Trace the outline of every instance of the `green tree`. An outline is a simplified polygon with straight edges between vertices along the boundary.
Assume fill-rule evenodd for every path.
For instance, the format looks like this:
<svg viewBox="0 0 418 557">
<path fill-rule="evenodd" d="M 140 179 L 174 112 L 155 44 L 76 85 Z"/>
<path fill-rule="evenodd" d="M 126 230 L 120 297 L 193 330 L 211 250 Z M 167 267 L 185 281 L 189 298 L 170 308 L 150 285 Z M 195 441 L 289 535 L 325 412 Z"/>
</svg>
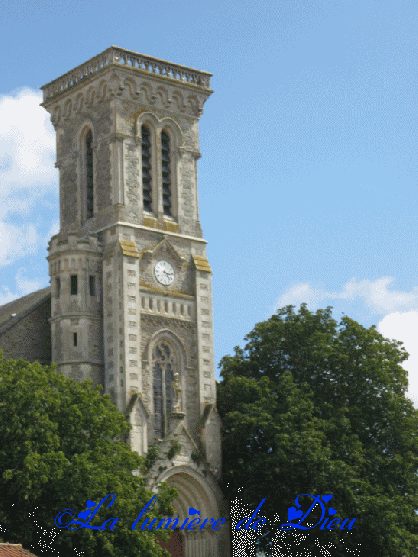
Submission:
<svg viewBox="0 0 418 557">
<path fill-rule="evenodd" d="M 223 357 L 220 366 L 223 380 L 219 386 L 218 406 L 223 424 L 223 489 L 231 500 L 238 495 L 255 510 L 262 499 L 266 499 L 258 516 L 267 516 L 271 526 L 261 528 L 257 548 L 267 550 L 281 543 L 273 537 L 279 530 L 279 525 L 288 522 L 287 508 L 295 505 L 296 496 L 304 493 L 314 495 L 333 494 L 331 502 L 341 519 L 356 518 L 353 530 L 321 530 L 317 527 L 304 533 L 307 538 L 296 547 L 302 556 L 308 547 L 313 555 L 322 555 L 320 547 L 331 542 L 335 545 L 330 555 L 375 555 L 381 557 L 410 557 L 418 555 L 418 519 L 415 511 L 418 507 L 417 473 L 418 465 L 418 412 L 406 397 L 407 373 L 400 364 L 409 356 L 399 342 L 386 340 L 374 327 L 366 328 L 344 315 L 339 324 L 331 317 L 331 307 L 311 314 L 304 303 L 296 314 L 292 305 L 281 309 L 267 321 L 259 323 L 245 338 L 245 350 L 236 346 L 234 355 Z M 319 508 L 307 518 L 313 526 L 320 518 Z M 305 511 L 313 500 L 305 497 Z"/>
<path fill-rule="evenodd" d="M 109 395 L 102 396 L 100 387 L 92 387 L 91 381 L 76 382 L 56 373 L 54 367 L 43 367 L 37 363 L 29 363 L 22 360 L 4 360 L 0 350 L 0 533 L 4 541 L 19 543 L 37 553 L 74 557 L 79 554 L 97 557 L 158 557 L 164 554 L 156 541 L 155 531 L 132 529 L 132 524 L 154 494 L 146 488 L 142 474 L 132 475 L 133 470 L 146 470 L 146 460 L 133 451 L 125 441 L 131 427 L 124 416 L 110 401 Z M 65 509 L 72 509 L 76 519 L 79 512 L 86 510 L 88 500 L 98 503 L 109 494 L 115 494 L 114 504 L 107 508 L 112 499 L 108 498 L 92 520 L 91 525 L 100 526 L 109 518 L 119 518 L 112 530 L 113 521 L 108 521 L 106 530 L 93 530 L 84 528 L 72 531 L 55 526 L 55 517 Z M 171 502 L 177 494 L 175 489 L 162 485 L 157 502 L 138 523 L 138 527 L 147 519 L 160 518 L 173 514 Z M 168 538 L 164 530 L 158 530 L 159 535 L 164 541 Z M 70 514 L 62 518 L 64 525 L 71 519 Z"/>
</svg>

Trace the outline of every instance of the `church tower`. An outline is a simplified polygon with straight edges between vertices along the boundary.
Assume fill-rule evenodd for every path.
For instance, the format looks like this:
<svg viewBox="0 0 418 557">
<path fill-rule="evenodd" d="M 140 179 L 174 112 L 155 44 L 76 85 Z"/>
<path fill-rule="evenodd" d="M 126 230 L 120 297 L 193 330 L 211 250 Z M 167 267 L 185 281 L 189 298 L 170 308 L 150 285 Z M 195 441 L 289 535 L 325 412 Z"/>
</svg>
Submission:
<svg viewBox="0 0 418 557">
<path fill-rule="evenodd" d="M 51 282 L 51 315 L 52 359 L 60 372 L 79 381 L 89 378 L 102 385 L 120 411 L 125 412 L 133 426 L 130 439 L 131 447 L 143 456 L 151 445 L 157 446 L 159 457 L 149 472 L 149 486 L 156 491 L 161 480 L 176 488 L 179 494 L 174 504 L 180 523 L 188 517 L 189 508 L 199 509 L 201 518 L 228 518 L 220 530 L 208 528 L 177 532 L 184 557 L 229 557 L 229 523 L 226 506 L 218 486 L 221 467 L 220 422 L 216 407 L 216 383 L 214 365 L 211 273 L 199 219 L 197 179 L 197 161 L 200 156 L 198 126 L 204 103 L 210 95 L 210 74 L 119 48 L 110 48 L 43 87 L 43 107 L 49 112 L 56 132 L 60 195 L 60 232 L 50 240 L 48 257 Z"/>
</svg>

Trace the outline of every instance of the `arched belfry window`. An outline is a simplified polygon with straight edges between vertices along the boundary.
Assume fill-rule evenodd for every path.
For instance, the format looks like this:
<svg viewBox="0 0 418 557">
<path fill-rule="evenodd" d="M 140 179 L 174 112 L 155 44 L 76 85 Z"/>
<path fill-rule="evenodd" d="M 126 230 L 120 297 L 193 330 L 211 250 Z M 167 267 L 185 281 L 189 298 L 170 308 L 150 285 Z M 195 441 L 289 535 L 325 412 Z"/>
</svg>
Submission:
<svg viewBox="0 0 418 557">
<path fill-rule="evenodd" d="M 93 136 L 91 130 L 88 131 L 85 137 L 85 154 L 86 190 L 86 218 L 89 219 L 93 217 L 94 209 L 94 200 L 93 177 Z"/>
<path fill-rule="evenodd" d="M 167 432 L 168 420 L 168 416 L 173 410 L 173 400 L 174 388 L 173 384 L 175 368 L 175 355 L 170 345 L 166 341 L 162 340 L 155 345 L 153 353 L 153 384 L 154 406 L 154 430 L 156 439 L 162 439 Z"/>
<path fill-rule="evenodd" d="M 170 150 L 170 138 L 168 134 L 163 130 L 161 134 L 162 152 L 162 184 L 163 202 L 163 206 L 164 214 L 171 217 L 171 205 L 172 207 L 171 198 L 171 172 L 170 165 L 171 167 Z"/>
<path fill-rule="evenodd" d="M 152 212 L 152 174 L 151 151 L 151 135 L 147 125 L 142 125 L 141 131 L 142 139 L 142 180 L 143 202 L 144 211 Z"/>
</svg>

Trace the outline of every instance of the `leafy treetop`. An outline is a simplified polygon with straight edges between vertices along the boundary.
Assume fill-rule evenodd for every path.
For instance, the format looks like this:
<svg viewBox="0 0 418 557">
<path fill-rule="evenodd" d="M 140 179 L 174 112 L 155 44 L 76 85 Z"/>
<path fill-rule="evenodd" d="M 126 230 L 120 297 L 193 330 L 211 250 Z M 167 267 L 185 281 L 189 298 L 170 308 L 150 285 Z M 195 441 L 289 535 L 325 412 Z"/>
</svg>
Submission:
<svg viewBox="0 0 418 557">
<path fill-rule="evenodd" d="M 55 372 L 55 368 L 18 360 L 4 360 L 0 350 L 0 523 L 4 540 L 18 543 L 39 553 L 48 547 L 48 554 L 72 557 L 78 552 L 94 557 L 159 557 L 163 554 L 153 531 L 132 530 L 132 523 L 154 494 L 146 488 L 146 483 L 140 472 L 146 470 L 146 460 L 133 451 L 125 441 L 131 427 L 124 416 L 110 401 L 109 395 L 102 395 L 100 386 L 92 387 L 92 381 L 77 383 Z M 55 527 L 55 517 L 63 509 L 72 509 L 76 515 L 86 509 L 87 499 L 99 503 L 107 494 L 115 494 L 115 501 L 109 509 L 102 505 L 91 524 L 100 527 L 107 518 L 119 518 L 114 530 L 97 531 L 84 528 L 72 531 Z M 157 503 L 144 518 L 160 518 L 173 514 L 171 503 L 177 491 L 162 484 Z M 166 535 L 159 530 L 160 537 L 165 539 Z"/>
</svg>

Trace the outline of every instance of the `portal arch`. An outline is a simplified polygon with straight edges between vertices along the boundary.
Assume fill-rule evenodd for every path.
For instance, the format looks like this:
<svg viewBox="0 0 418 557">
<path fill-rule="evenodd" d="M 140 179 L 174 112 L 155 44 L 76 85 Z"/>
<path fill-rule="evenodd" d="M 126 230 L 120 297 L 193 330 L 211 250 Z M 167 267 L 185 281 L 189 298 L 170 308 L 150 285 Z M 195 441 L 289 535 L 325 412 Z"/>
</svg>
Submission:
<svg viewBox="0 0 418 557">
<path fill-rule="evenodd" d="M 207 480 L 192 468 L 188 466 L 180 465 L 165 471 L 159 478 L 159 482 L 165 481 L 169 486 L 177 489 L 178 495 L 172 504 L 176 511 L 174 517 L 179 519 L 178 524 L 182 524 L 189 517 L 189 509 L 193 508 L 200 511 L 200 518 L 197 514 L 195 518 L 208 519 L 212 518 L 216 520 L 220 518 L 227 518 L 221 516 L 218 502 L 214 494 L 214 490 Z M 200 522 L 196 529 L 188 530 L 186 526 L 182 532 L 184 539 L 184 557 L 218 557 L 219 539 L 224 536 L 222 530 L 213 530 L 212 523 L 207 523 L 201 531 L 199 528 Z M 223 524 L 223 528 L 228 528 L 228 521 Z"/>
</svg>

